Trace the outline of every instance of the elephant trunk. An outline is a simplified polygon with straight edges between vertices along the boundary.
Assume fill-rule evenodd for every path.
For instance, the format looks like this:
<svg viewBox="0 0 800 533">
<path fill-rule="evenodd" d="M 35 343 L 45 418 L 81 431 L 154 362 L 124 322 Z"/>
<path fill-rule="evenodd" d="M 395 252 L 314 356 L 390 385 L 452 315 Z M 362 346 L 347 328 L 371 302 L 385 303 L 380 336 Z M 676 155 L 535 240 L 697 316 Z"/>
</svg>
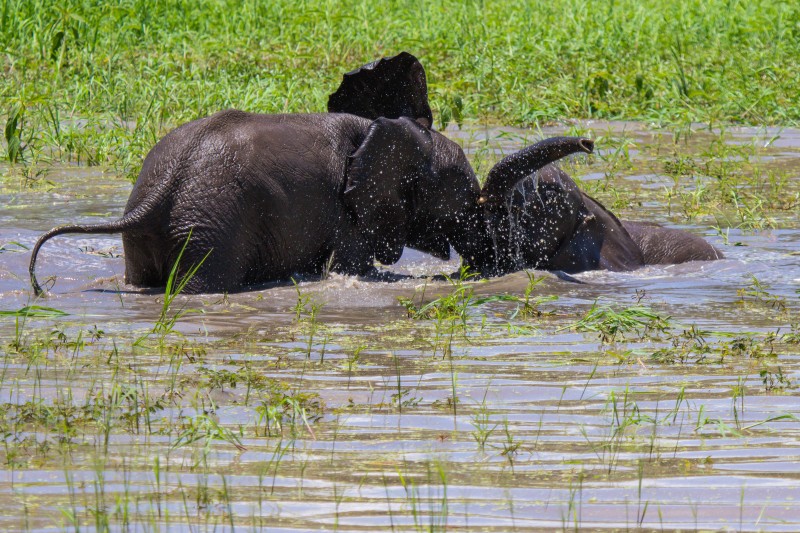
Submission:
<svg viewBox="0 0 800 533">
<path fill-rule="evenodd" d="M 541 168 L 566 156 L 577 152 L 592 153 L 594 146 L 593 140 L 577 137 L 553 137 L 539 142 L 504 158 L 490 170 L 478 201 L 479 204 L 497 205 L 502 203 L 519 182 Z"/>
</svg>

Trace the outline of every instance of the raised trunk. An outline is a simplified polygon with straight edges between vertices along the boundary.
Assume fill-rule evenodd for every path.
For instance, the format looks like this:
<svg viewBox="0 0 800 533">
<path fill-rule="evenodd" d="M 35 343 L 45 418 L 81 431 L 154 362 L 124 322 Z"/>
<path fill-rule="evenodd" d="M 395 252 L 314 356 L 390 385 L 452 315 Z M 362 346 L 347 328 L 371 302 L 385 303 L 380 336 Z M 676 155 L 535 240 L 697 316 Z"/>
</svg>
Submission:
<svg viewBox="0 0 800 533">
<path fill-rule="evenodd" d="M 518 183 L 545 166 L 575 152 L 591 153 L 594 143 L 589 139 L 574 137 L 556 137 L 541 141 L 503 159 L 492 168 L 476 204 L 457 218 L 462 222 L 450 232 L 448 239 L 467 265 L 486 276 L 501 275 L 518 270 L 524 258 L 521 250 L 517 249 L 519 239 L 514 239 L 516 218 L 511 217 L 510 194 Z"/>
<path fill-rule="evenodd" d="M 496 205 L 503 203 L 517 183 L 543 167 L 573 153 L 580 152 L 589 153 L 593 151 L 594 143 L 589 139 L 577 137 L 554 137 L 539 142 L 504 158 L 493 167 L 487 177 L 479 202 L 483 204 Z"/>
</svg>

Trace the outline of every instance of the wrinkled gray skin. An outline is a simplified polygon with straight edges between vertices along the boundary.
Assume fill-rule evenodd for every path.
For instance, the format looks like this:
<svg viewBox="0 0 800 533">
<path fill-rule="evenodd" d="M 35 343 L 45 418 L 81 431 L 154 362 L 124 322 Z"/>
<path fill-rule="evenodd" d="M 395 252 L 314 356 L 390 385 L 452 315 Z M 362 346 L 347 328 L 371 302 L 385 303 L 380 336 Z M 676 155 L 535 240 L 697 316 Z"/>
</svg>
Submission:
<svg viewBox="0 0 800 533">
<path fill-rule="evenodd" d="M 618 248 L 618 239 L 602 239 L 597 227 L 583 228 L 580 223 L 585 210 L 580 192 L 563 172 L 548 163 L 575 152 L 591 153 L 593 144 L 588 139 L 572 138 L 555 138 L 542 141 L 500 161 L 490 172 L 482 190 L 460 147 L 434 131 L 433 139 L 437 154 L 447 153 L 449 157 L 439 157 L 434 160 L 434 183 L 424 196 L 433 200 L 419 206 L 417 218 L 426 222 L 419 226 L 429 232 L 421 238 L 411 234 L 410 244 L 413 248 L 417 240 L 434 241 L 430 233 L 451 244 L 471 269 L 485 276 L 494 276 L 529 268 L 577 272 L 594 268 L 606 268 L 621 263 L 616 258 Z M 548 183 L 547 176 L 562 176 L 574 186 L 566 194 L 562 182 Z M 600 265 L 601 250 L 612 258 Z M 580 236 L 589 231 L 595 239 L 590 242 Z M 538 183 L 534 185 L 534 173 L 540 169 Z M 627 262 L 622 269 L 635 268 L 639 264 L 629 267 Z M 630 251 L 639 251 L 631 242 Z"/>
<path fill-rule="evenodd" d="M 258 115 L 235 111 L 225 111 L 181 126 L 167 135 L 148 153 L 121 220 L 109 224 L 58 227 L 39 239 L 32 255 L 31 274 L 34 287 L 40 290 L 33 275 L 36 254 L 45 240 L 62 233 L 123 233 L 127 283 L 147 287 L 163 287 L 184 244 L 188 242 L 181 261 L 182 273 L 206 259 L 186 287 L 186 292 L 236 291 L 264 281 L 287 280 L 294 274 L 319 274 L 327 264 L 334 271 L 353 274 L 368 273 L 376 260 L 393 264 L 402 253 L 413 216 L 416 190 L 430 175 L 431 133 L 409 118 L 370 120 L 347 114 Z"/>
<path fill-rule="evenodd" d="M 431 151 L 430 132 L 407 118 L 370 121 L 353 115 L 333 114 L 305 115 L 261 115 L 227 111 L 182 126 L 163 139 L 148 156 L 126 208 L 128 215 L 138 209 L 150 217 L 147 226 L 123 233 L 128 283 L 139 286 L 161 286 L 191 230 L 192 234 L 182 262 L 197 265 L 210 250 L 210 254 L 187 288 L 191 292 L 233 291 L 265 281 L 285 280 L 295 274 L 320 274 L 329 260 L 333 271 L 360 275 L 372 269 L 374 259 L 391 264 L 401 256 L 414 207 L 412 198 L 419 181 L 429 175 Z"/>
<path fill-rule="evenodd" d="M 622 224 L 641 251 L 646 264 L 675 264 L 693 261 L 700 261 L 722 259 L 724 255 L 700 237 L 684 231 L 670 228 L 666 228 L 654 223 L 638 221 L 623 221 Z"/>
<path fill-rule="evenodd" d="M 592 152 L 591 140 L 572 138 L 554 138 L 543 141 L 503 159 L 491 170 L 482 190 L 462 150 L 457 144 L 434 131 L 432 137 L 434 146 L 433 179 L 426 182 L 425 201 L 419 205 L 416 216 L 423 233 L 409 235 L 409 245 L 447 259 L 447 243 L 451 244 L 467 265 L 484 276 L 495 276 L 530 268 L 576 273 L 596 269 L 627 271 L 649 264 L 678 263 L 693 260 L 710 260 L 722 258 L 722 254 L 701 238 L 684 231 L 663 228 L 655 224 L 622 222 L 598 202 L 581 191 L 566 173 L 548 162 L 576 152 Z"/>
<path fill-rule="evenodd" d="M 530 267 L 574 273 L 596 269 L 625 271 L 651 264 L 674 264 L 697 260 L 714 260 L 723 258 L 723 254 L 703 239 L 685 231 L 665 228 L 653 223 L 621 221 L 596 200 L 581 191 L 567 174 L 555 166 L 548 165 L 535 176 L 527 178 L 517 186 L 508 202 L 516 230 L 513 234 L 516 245 L 518 262 Z"/>
<path fill-rule="evenodd" d="M 461 148 L 437 132 L 431 131 L 435 156 L 432 161 L 433 180 L 428 181 L 416 214 L 419 232 L 409 234 L 409 245 L 443 258 L 447 257 L 450 243 L 473 270 L 487 276 L 499 275 L 527 268 L 554 270 L 575 273 L 593 269 L 630 270 L 649 264 L 719 259 L 723 255 L 702 239 L 685 232 L 645 223 L 621 222 L 598 202 L 581 191 L 566 173 L 548 163 L 575 152 L 592 152 L 592 141 L 573 138 L 548 139 L 504 158 L 489 173 L 482 189 Z M 413 56 L 403 53 L 392 58 L 385 58 L 346 74 L 342 86 L 329 99 L 329 110 L 352 113 L 371 118 L 378 116 L 410 116 L 427 125 L 432 123 L 423 68 Z"/>
<path fill-rule="evenodd" d="M 498 170 L 507 161 L 525 150 L 503 160 L 492 169 L 481 193 L 476 176 L 468 168 L 463 152 L 451 146 L 452 160 L 441 169 L 442 160 L 435 161 L 433 182 L 441 189 L 428 193 L 440 203 L 423 207 L 417 216 L 429 219 L 423 227 L 447 240 L 473 270 L 489 277 L 530 268 L 576 273 L 598 269 L 628 271 L 650 264 L 672 264 L 695 260 L 718 260 L 724 255 L 703 239 L 684 231 L 665 228 L 653 223 L 621 221 L 597 201 L 581 191 L 566 173 L 554 165 L 541 165 L 542 161 L 519 165 L 514 171 Z M 529 147 L 542 152 L 542 145 L 548 142 L 577 143 L 572 152 L 591 152 L 590 141 L 556 137 Z M 498 174 L 513 175 L 521 173 L 526 176 L 510 187 L 506 184 L 489 193 Z M 444 142 L 434 133 L 434 147 L 438 142 Z M 437 147 L 437 153 L 445 152 L 445 148 Z M 435 240 L 429 234 L 424 240 Z"/>
<path fill-rule="evenodd" d="M 202 265 L 184 288 L 185 292 L 231 292 L 273 280 L 287 280 L 295 274 L 319 274 L 326 268 L 348 274 L 367 274 L 374 270 L 374 259 L 388 265 L 398 260 L 406 244 L 440 256 L 449 255 L 449 245 L 436 228 L 452 213 L 463 211 L 462 198 L 477 196 L 477 190 L 448 191 L 449 185 L 478 185 L 459 147 L 439 134 L 408 118 L 370 120 L 350 114 L 262 115 L 230 110 L 180 126 L 166 136 L 148 153 L 121 220 L 107 224 L 58 227 L 40 238 L 33 250 L 30 269 L 34 289 L 41 291 L 33 273 L 37 254 L 44 241 L 63 233 L 122 233 L 128 284 L 145 287 L 163 287 L 182 249 L 179 274 L 189 272 L 193 265 Z M 574 139 L 553 139 L 528 148 L 536 168 L 576 150 Z M 481 257 L 485 261 L 493 257 L 493 248 L 483 241 Z M 441 177 L 455 176 L 453 184 Z"/>
</svg>

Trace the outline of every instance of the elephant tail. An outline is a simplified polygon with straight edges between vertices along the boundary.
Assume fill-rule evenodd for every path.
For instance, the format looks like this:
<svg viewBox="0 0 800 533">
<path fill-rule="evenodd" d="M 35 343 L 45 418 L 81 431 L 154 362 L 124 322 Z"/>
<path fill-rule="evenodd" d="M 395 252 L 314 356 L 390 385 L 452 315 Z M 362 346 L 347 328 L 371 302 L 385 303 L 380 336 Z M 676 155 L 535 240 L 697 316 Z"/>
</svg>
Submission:
<svg viewBox="0 0 800 533">
<path fill-rule="evenodd" d="M 36 296 L 40 296 L 44 291 L 37 281 L 35 274 L 35 265 L 38 253 L 43 244 L 51 238 L 59 235 L 68 233 L 91 234 L 109 234 L 118 233 L 143 227 L 142 217 L 138 215 L 137 210 L 133 210 L 125 215 L 120 219 L 113 222 L 101 224 L 79 225 L 66 225 L 57 227 L 47 232 L 38 239 L 33 249 L 29 266 L 29 271 L 32 287 Z"/>
</svg>

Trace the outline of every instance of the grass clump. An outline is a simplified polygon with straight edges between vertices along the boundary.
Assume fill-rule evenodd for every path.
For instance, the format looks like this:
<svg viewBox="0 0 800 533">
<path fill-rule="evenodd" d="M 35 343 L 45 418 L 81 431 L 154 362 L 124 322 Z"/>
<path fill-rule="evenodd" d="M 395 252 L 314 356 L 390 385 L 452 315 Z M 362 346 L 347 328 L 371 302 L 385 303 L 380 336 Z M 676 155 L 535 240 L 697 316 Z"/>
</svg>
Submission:
<svg viewBox="0 0 800 533">
<path fill-rule="evenodd" d="M 664 332 L 670 328 L 669 317 L 663 317 L 646 307 L 637 305 L 619 309 L 609 306 L 599 306 L 596 301 L 582 318 L 568 327 L 580 332 L 593 332 L 598 334 L 603 342 L 614 342 L 628 333 L 634 333 L 640 338 L 644 338 L 650 335 Z"/>
</svg>

